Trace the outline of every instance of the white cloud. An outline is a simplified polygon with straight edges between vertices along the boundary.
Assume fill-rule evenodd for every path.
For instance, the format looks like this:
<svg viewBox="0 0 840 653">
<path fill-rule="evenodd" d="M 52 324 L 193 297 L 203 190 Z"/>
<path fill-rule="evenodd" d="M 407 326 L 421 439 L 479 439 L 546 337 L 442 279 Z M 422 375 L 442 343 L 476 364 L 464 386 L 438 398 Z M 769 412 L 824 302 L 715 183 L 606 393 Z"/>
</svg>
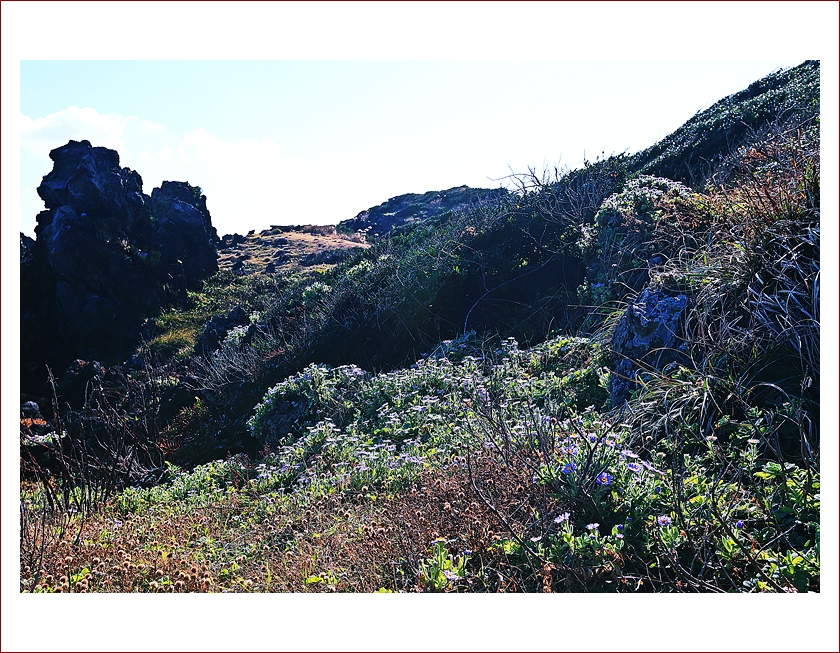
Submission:
<svg viewBox="0 0 840 653">
<path fill-rule="evenodd" d="M 71 107 L 43 117 L 35 118 L 20 114 L 20 126 L 21 148 L 41 152 L 46 148 L 53 149 L 71 140 L 88 140 L 92 143 L 120 151 L 125 149 L 123 133 L 130 119 L 117 114 L 101 114 L 92 108 Z"/>
<path fill-rule="evenodd" d="M 284 156 L 279 145 L 271 140 L 258 141 L 250 139 L 226 141 L 203 129 L 197 129 L 178 138 L 175 142 L 152 153 L 146 149 L 142 154 L 144 186 L 147 193 L 164 180 L 178 180 L 201 186 L 208 198 L 208 207 L 219 234 L 265 228 L 271 223 L 296 221 L 282 211 L 288 190 L 286 182 L 307 167 L 303 163 Z"/>
<path fill-rule="evenodd" d="M 146 134 L 158 135 L 166 132 L 166 128 L 161 125 L 151 122 L 147 120 L 142 120 L 140 123 L 140 131 Z"/>
</svg>

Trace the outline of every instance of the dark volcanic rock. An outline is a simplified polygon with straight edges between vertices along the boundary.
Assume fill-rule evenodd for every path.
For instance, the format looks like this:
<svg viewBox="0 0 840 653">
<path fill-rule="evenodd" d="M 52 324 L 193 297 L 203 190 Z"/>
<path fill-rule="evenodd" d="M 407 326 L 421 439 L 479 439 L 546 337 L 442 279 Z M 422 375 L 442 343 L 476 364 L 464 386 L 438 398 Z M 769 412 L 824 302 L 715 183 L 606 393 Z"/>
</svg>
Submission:
<svg viewBox="0 0 840 653">
<path fill-rule="evenodd" d="M 612 407 L 622 404 L 629 392 L 640 367 L 660 369 L 668 363 L 680 360 L 683 356 L 680 346 L 685 312 L 688 306 L 688 298 L 684 295 L 669 296 L 659 289 L 645 288 L 634 302 L 627 308 L 615 328 L 612 345 L 616 360 L 615 374 L 611 378 L 610 397 Z"/>
<path fill-rule="evenodd" d="M 206 206 L 206 197 L 200 194 L 200 190 L 184 182 L 163 181 L 161 188 L 153 189 L 151 196 L 151 209 L 154 225 L 153 235 L 155 242 L 159 243 L 162 260 L 182 260 L 188 289 L 200 290 L 201 280 L 218 271 L 217 256 L 214 245 L 218 240 L 215 228 L 211 225 L 211 218 Z"/>
<path fill-rule="evenodd" d="M 225 234 L 220 240 L 218 244 L 218 249 L 223 249 L 234 248 L 246 241 L 246 237 L 239 234 Z"/>
<path fill-rule="evenodd" d="M 50 152 L 50 157 L 54 162 L 54 168 L 43 180 L 37 190 L 48 210 L 66 206 L 81 214 L 86 214 L 93 219 L 114 216 L 132 219 L 144 217 L 147 198 L 142 194 L 142 179 L 139 174 L 127 168 L 120 168 L 118 152 L 102 147 L 93 147 L 87 140 L 79 142 L 71 141 L 66 145 Z M 39 227 L 41 223 L 42 213 L 39 217 Z"/>
<path fill-rule="evenodd" d="M 70 206 L 62 206 L 50 212 L 52 218 L 43 225 L 38 236 L 37 251 L 54 283 L 51 294 L 54 305 L 53 319 L 60 339 L 69 350 L 68 355 L 109 357 L 128 346 L 128 336 L 134 326 L 157 307 L 161 299 L 161 286 L 153 270 L 144 265 L 143 250 L 128 243 L 137 241 L 127 229 L 121 233 L 114 229 L 113 235 L 104 236 L 96 231 L 99 226 L 116 228 L 116 220 L 101 220 L 98 225 L 90 216 L 83 217 Z"/>
<path fill-rule="evenodd" d="M 20 261 L 22 266 L 32 261 L 34 256 L 35 240 L 20 232 Z"/>
<path fill-rule="evenodd" d="M 44 419 L 40 412 L 40 408 L 38 404 L 32 401 L 27 401 L 21 405 L 21 418 L 40 419 Z"/>
<path fill-rule="evenodd" d="M 206 355 L 218 349 L 222 341 L 225 337 L 230 329 L 237 326 L 242 326 L 249 323 L 249 315 L 241 306 L 237 306 L 230 311 L 225 315 L 218 315 L 213 317 L 208 323 L 203 333 L 199 338 L 195 346 L 195 352 L 200 355 Z"/>
<path fill-rule="evenodd" d="M 88 141 L 72 142 L 49 153 L 55 165 L 37 190 L 48 209 L 37 214 L 36 241 L 21 236 L 21 366 L 23 387 L 30 387 L 44 380 L 45 364 L 57 370 L 66 367 L 74 358 L 110 360 L 126 357 L 142 333 L 141 324 L 164 305 L 186 301 L 186 289 L 199 289 L 204 278 L 217 271 L 216 236 L 201 190 L 182 182 L 165 182 L 149 196 L 143 194 L 140 174 L 119 165 L 119 155 L 113 150 L 92 146 Z"/>
<path fill-rule="evenodd" d="M 105 369 L 100 362 L 77 359 L 68 366 L 56 383 L 56 390 L 58 397 L 72 405 L 81 405 L 84 401 L 87 389 L 88 383 L 94 380 L 100 380 L 105 373 Z"/>
</svg>

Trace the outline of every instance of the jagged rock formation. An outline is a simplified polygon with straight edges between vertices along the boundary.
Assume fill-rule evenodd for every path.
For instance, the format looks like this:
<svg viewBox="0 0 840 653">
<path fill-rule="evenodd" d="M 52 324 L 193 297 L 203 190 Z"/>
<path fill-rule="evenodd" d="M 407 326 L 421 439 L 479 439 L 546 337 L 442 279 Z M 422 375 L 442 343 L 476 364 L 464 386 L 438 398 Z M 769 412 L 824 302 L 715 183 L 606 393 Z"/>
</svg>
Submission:
<svg viewBox="0 0 840 653">
<path fill-rule="evenodd" d="M 363 231 L 373 236 L 380 235 L 406 223 L 434 217 L 448 211 L 466 209 L 479 203 L 497 200 L 507 194 L 507 190 L 503 188 L 495 189 L 483 189 L 461 186 L 442 191 L 430 191 L 423 194 L 410 193 L 392 198 L 382 204 L 361 212 L 353 219 L 340 222 L 338 228 L 345 233 Z"/>
<path fill-rule="evenodd" d="M 163 181 L 160 188 L 156 188 L 152 191 L 150 208 L 154 223 L 154 240 L 160 247 L 161 259 L 165 261 L 182 261 L 184 278 L 187 288 L 196 289 L 200 287 L 201 280 L 214 273 L 218 270 L 215 246 L 218 239 L 206 206 L 206 198 L 199 189 L 184 182 Z"/>
<path fill-rule="evenodd" d="M 37 189 L 47 208 L 37 216 L 36 241 L 21 234 L 21 365 L 23 388 L 42 382 L 47 364 L 59 373 L 75 358 L 111 360 L 126 356 L 139 337 L 142 322 L 164 305 L 184 303 L 187 289 L 199 289 L 203 279 L 217 270 L 215 243 L 218 239 L 200 189 L 183 182 L 165 182 L 149 196 L 142 193 L 142 179 L 138 173 L 120 166 L 117 152 L 82 141 L 73 141 L 49 153 L 55 165 Z"/>
</svg>

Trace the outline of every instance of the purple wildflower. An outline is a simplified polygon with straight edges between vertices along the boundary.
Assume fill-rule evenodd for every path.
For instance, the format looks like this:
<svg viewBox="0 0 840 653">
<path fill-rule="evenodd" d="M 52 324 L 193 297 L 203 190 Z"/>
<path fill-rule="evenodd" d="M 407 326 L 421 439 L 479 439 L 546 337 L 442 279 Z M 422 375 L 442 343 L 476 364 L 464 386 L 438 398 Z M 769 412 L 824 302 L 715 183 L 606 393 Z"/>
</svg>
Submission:
<svg viewBox="0 0 840 653">
<path fill-rule="evenodd" d="M 612 475 L 606 472 L 601 472 L 596 479 L 596 481 L 599 485 L 606 486 L 610 485 L 612 483 L 613 477 Z"/>
</svg>

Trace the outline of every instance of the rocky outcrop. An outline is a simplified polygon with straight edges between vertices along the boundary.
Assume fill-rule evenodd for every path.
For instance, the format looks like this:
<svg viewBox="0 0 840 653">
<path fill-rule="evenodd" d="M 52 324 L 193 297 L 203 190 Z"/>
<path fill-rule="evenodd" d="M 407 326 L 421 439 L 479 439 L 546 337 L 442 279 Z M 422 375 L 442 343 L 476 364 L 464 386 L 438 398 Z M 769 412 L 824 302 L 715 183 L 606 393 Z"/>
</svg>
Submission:
<svg viewBox="0 0 840 653">
<path fill-rule="evenodd" d="M 93 220 L 115 216 L 132 221 L 146 216 L 145 197 L 142 192 L 142 179 L 139 174 L 127 168 L 120 168 L 118 152 L 101 147 L 92 147 L 88 141 L 71 141 L 66 145 L 50 152 L 50 157 L 54 162 L 53 170 L 45 176 L 37 190 L 49 211 L 64 207 Z M 48 211 L 39 215 L 38 221 L 41 230 L 50 223 L 50 216 Z"/>
<path fill-rule="evenodd" d="M 669 296 L 660 289 L 648 287 L 643 290 L 636 299 L 625 311 L 616 326 L 612 342 L 612 349 L 615 356 L 615 367 L 610 386 L 610 399 L 612 407 L 620 406 L 636 384 L 635 379 L 641 368 L 660 369 L 667 364 L 680 360 L 683 355 L 682 338 L 684 319 L 689 300 L 684 294 Z"/>
<path fill-rule="evenodd" d="M 20 232 L 20 259 L 22 265 L 29 263 L 33 258 L 34 255 L 35 241 L 31 238 Z"/>
<path fill-rule="evenodd" d="M 225 234 L 220 240 L 217 246 L 220 250 L 235 248 L 246 242 L 246 237 L 236 233 L 234 234 Z"/>
<path fill-rule="evenodd" d="M 165 182 L 149 196 L 142 193 L 142 179 L 136 171 L 120 167 L 118 152 L 101 147 L 93 147 L 88 141 L 72 142 L 49 153 L 55 165 L 37 189 L 47 208 L 37 216 L 36 241 L 21 236 L 21 284 L 22 382 L 24 386 L 43 379 L 45 365 L 62 370 L 74 358 L 112 360 L 127 356 L 139 337 L 143 321 L 167 304 L 183 304 L 188 289 L 199 289 L 203 279 L 217 270 L 215 245 L 218 239 L 200 189 L 183 182 Z"/>
<path fill-rule="evenodd" d="M 507 194 L 507 190 L 503 188 L 495 189 L 484 189 L 461 186 L 442 191 L 430 191 L 423 194 L 410 193 L 392 198 L 384 203 L 361 212 L 353 219 L 340 222 L 338 226 L 343 233 L 362 231 L 374 236 L 384 234 L 394 228 L 410 222 L 432 218 L 448 211 L 463 210 L 485 202 L 496 201 Z"/>
</svg>

